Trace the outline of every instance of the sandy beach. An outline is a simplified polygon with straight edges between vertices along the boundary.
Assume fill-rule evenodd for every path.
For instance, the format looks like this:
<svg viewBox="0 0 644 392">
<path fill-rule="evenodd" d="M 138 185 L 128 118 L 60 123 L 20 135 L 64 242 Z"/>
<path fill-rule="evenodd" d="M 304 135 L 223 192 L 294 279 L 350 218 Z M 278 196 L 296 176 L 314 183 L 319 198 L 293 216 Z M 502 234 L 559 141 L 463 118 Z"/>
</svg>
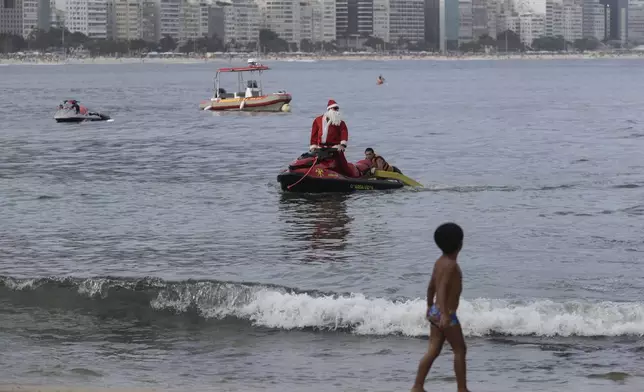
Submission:
<svg viewBox="0 0 644 392">
<path fill-rule="evenodd" d="M 223 387 L 223 386 L 212 385 L 201 387 L 190 386 L 189 388 L 150 388 L 122 387 L 108 388 L 104 387 L 86 386 L 45 385 L 28 385 L 8 384 L 4 385 L 0 384 L 0 392 L 189 392 L 232 392 L 241 391 L 248 392 L 269 390 L 270 388 L 249 385 L 241 388 L 230 386 Z"/>
<path fill-rule="evenodd" d="M 579 60 L 602 59 L 644 59 L 644 53 L 587 52 L 589 53 L 544 54 L 540 53 L 505 54 L 449 55 L 424 55 L 420 54 L 390 55 L 357 54 L 296 56 L 290 57 L 269 55 L 261 56 L 260 61 L 308 62 L 331 61 L 404 61 L 416 60 L 425 61 L 473 61 L 506 60 Z M 208 62 L 227 62 L 243 60 L 253 56 L 252 54 L 229 57 L 225 56 L 217 56 L 196 58 L 184 57 L 171 58 L 167 57 L 123 57 L 119 58 L 111 57 L 78 58 L 70 57 L 65 59 L 59 58 L 19 57 L 10 57 L 0 58 L 0 65 L 52 65 L 75 64 L 134 64 L 138 63 L 145 64 L 196 64 Z"/>
<path fill-rule="evenodd" d="M 86 387 L 60 386 L 52 386 L 48 385 L 44 386 L 38 385 L 10 385 L 0 385 L 0 392 L 159 392 L 159 389 L 150 389 L 128 388 L 108 388 Z"/>
</svg>

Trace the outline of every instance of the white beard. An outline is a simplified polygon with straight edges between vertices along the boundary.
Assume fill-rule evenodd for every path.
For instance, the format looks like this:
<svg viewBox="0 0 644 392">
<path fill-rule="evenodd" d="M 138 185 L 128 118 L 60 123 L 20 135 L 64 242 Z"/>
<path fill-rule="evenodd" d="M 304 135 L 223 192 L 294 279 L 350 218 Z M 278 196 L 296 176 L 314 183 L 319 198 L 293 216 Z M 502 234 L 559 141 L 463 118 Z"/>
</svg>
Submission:
<svg viewBox="0 0 644 392">
<path fill-rule="evenodd" d="M 340 112 L 332 109 L 326 112 L 326 117 L 331 125 L 339 126 L 340 125 L 342 121 L 342 117 Z"/>
</svg>

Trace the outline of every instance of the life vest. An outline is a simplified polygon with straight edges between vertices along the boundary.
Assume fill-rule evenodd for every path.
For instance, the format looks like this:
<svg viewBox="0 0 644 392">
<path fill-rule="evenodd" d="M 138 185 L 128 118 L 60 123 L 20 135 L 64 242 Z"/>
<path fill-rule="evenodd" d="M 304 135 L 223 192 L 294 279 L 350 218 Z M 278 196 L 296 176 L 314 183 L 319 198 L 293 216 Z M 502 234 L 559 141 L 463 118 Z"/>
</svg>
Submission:
<svg viewBox="0 0 644 392">
<path fill-rule="evenodd" d="M 378 155 L 374 154 L 374 158 L 373 156 L 372 161 L 373 166 L 380 170 L 389 171 L 393 171 L 393 167 L 388 164 L 384 158 Z M 381 160 L 382 164 L 382 168 L 378 163 L 378 160 Z"/>
</svg>

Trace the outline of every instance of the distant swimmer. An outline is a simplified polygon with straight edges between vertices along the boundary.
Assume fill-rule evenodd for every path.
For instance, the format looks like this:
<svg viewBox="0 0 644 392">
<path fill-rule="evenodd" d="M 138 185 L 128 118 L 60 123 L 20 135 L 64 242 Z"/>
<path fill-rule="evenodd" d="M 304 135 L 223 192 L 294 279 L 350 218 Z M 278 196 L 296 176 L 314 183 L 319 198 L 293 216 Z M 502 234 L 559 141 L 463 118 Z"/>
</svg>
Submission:
<svg viewBox="0 0 644 392">
<path fill-rule="evenodd" d="M 377 80 L 377 84 L 379 85 L 383 84 L 385 80 L 382 76 L 383 75 L 379 75 Z"/>
<path fill-rule="evenodd" d="M 427 310 L 426 317 L 431 325 L 428 351 L 421 359 L 412 392 L 424 392 L 424 383 L 433 363 L 440 354 L 445 340 L 449 342 L 454 353 L 454 369 L 456 377 L 458 392 L 469 392 L 466 385 L 466 347 L 460 323 L 456 314 L 462 289 L 462 273 L 457 261 L 457 256 L 462 248 L 464 235 L 461 227 L 454 223 L 445 223 L 438 227 L 434 234 L 434 239 L 443 254 L 436 261 L 433 269 L 427 292 Z M 436 301 L 434 304 L 434 296 L 436 296 Z"/>
</svg>

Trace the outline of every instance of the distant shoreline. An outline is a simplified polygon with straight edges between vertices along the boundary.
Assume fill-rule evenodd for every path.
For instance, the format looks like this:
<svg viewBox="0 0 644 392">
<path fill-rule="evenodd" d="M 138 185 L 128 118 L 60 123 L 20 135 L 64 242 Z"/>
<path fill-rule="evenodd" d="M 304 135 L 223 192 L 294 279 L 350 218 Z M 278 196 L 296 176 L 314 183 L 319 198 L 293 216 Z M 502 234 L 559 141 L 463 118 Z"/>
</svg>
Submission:
<svg viewBox="0 0 644 392">
<path fill-rule="evenodd" d="M 467 61 L 512 60 L 579 60 L 602 59 L 644 59 L 644 53 L 626 53 L 622 54 L 614 53 L 589 52 L 587 53 L 565 54 L 512 54 L 506 55 L 502 54 L 488 55 L 455 55 L 451 56 L 437 55 L 331 55 L 323 56 L 319 55 L 290 57 L 286 56 L 263 56 L 259 58 L 259 62 L 311 62 L 334 61 L 407 61 L 413 60 L 422 61 Z M 254 58 L 253 53 L 243 56 L 238 55 L 233 57 L 223 56 L 206 58 L 168 57 L 108 57 L 78 58 L 70 57 L 64 60 L 59 58 L 44 57 L 0 57 L 0 65 L 54 65 L 77 64 L 99 64 L 103 65 L 114 64 L 189 64 L 212 63 L 245 63 L 248 58 Z"/>
</svg>

